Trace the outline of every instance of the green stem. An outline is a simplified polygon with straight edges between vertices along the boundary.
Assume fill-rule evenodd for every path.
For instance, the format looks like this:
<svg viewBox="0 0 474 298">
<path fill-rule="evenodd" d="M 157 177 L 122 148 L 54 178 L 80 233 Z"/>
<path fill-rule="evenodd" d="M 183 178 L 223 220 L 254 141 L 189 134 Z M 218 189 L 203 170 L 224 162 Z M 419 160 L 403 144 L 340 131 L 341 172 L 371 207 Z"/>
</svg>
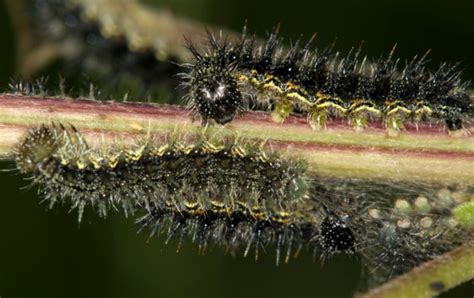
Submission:
<svg viewBox="0 0 474 298">
<path fill-rule="evenodd" d="M 223 137 L 231 135 L 266 141 L 266 146 L 291 153 L 307 160 L 310 170 L 320 175 L 355 178 L 378 179 L 407 182 L 418 182 L 455 183 L 471 187 L 474 180 L 472 165 L 474 161 L 474 137 L 470 135 L 462 137 L 451 137 L 438 126 L 420 126 L 418 130 L 408 125 L 398 138 L 388 138 L 383 127 L 372 124 L 364 133 L 355 133 L 350 124 L 340 121 L 331 121 L 325 130 L 313 131 L 303 118 L 289 117 L 283 125 L 272 122 L 270 115 L 259 112 L 250 112 L 239 116 L 228 128 L 218 127 L 207 127 L 209 132 Z M 198 122 L 192 122 L 190 112 L 180 107 L 150 104 L 103 102 L 85 99 L 57 98 L 7 94 L 0 94 L 0 158 L 10 158 L 11 151 L 29 127 L 53 121 L 75 126 L 91 145 L 112 143 L 118 140 L 134 142 L 145 134 L 163 135 L 175 130 L 184 130 L 188 136 L 203 131 Z M 474 277 L 474 254 L 473 241 L 370 292 L 366 297 L 427 297 Z M 469 206 L 457 212 L 463 217 L 471 210 Z"/>
<path fill-rule="evenodd" d="M 365 294 L 360 296 L 360 298 L 388 298 L 415 297 L 419 298 L 435 296 L 464 282 L 474 279 L 474 241 L 471 241 L 431 261 L 421 265 L 409 272 Z"/>
<path fill-rule="evenodd" d="M 219 127 L 209 127 L 208 131 L 225 136 L 236 135 L 245 138 L 268 140 L 267 146 L 290 152 L 307 160 L 311 171 L 330 176 L 417 182 L 457 183 L 472 185 L 474 174 L 472 167 L 474 160 L 474 136 L 451 137 L 438 126 L 421 126 L 418 130 L 410 126 L 397 138 L 387 138 L 384 127 L 373 126 L 362 133 L 355 133 L 350 124 L 340 121 L 332 121 L 325 130 L 313 131 L 302 117 L 289 117 L 284 124 L 275 124 L 267 113 L 251 112 L 240 116 L 226 129 Z M 73 125 L 84 133 L 89 142 L 94 143 L 102 141 L 104 133 L 113 136 L 108 141 L 113 142 L 116 136 L 136 137 L 144 133 L 157 134 L 165 134 L 180 128 L 190 134 L 202 131 L 199 123 L 191 121 L 191 114 L 183 108 L 163 105 L 108 102 L 100 102 L 95 100 L 29 96 L 0 94 L 0 157 L 8 159 L 8 154 L 27 128 L 33 126 L 54 121 Z"/>
</svg>

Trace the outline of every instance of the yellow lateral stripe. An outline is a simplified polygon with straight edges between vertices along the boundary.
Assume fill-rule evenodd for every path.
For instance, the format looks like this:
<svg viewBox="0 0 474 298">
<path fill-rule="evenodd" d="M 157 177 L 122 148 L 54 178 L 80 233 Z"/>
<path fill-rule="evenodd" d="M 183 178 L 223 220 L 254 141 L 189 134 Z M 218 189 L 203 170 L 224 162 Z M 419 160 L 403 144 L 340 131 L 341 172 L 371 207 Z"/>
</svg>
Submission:
<svg viewBox="0 0 474 298">
<path fill-rule="evenodd" d="M 418 116 L 423 114 L 428 115 L 433 114 L 433 110 L 425 99 L 413 99 L 415 108 L 411 109 L 405 106 L 405 101 L 398 99 L 386 100 L 384 106 L 385 112 L 378 108 L 374 101 L 362 98 L 346 99 L 337 98 L 319 91 L 312 96 L 308 95 L 311 94 L 302 86 L 290 81 L 284 83 L 277 77 L 271 74 L 264 74 L 260 76 L 256 69 L 252 69 L 249 75 L 245 73 L 238 73 L 236 77 L 238 81 L 245 82 L 251 82 L 251 84 L 269 92 L 274 92 L 292 101 L 296 101 L 301 104 L 308 106 L 305 110 L 333 108 L 343 113 L 356 113 L 367 112 L 379 115 L 383 114 L 390 116 L 399 113 L 407 115 L 413 115 Z M 344 108 L 343 104 L 347 102 L 351 103 L 349 108 Z"/>
</svg>

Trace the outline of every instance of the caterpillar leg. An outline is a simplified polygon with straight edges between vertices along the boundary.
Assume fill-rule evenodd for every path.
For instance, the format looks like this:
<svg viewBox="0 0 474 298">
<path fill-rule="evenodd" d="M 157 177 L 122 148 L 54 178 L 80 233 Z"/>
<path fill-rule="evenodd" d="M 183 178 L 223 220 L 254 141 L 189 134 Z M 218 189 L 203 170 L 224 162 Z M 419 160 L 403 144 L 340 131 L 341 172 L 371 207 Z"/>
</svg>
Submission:
<svg viewBox="0 0 474 298">
<path fill-rule="evenodd" d="M 313 130 L 321 130 L 325 128 L 327 122 L 328 116 L 326 111 L 316 110 L 309 113 L 308 114 L 308 122 L 310 126 Z"/>
<path fill-rule="evenodd" d="M 293 108 L 290 102 L 277 102 L 273 111 L 271 115 L 271 116 L 273 120 L 274 121 L 278 123 L 282 123 L 289 115 L 293 109 Z"/>
<path fill-rule="evenodd" d="M 364 131 L 367 125 L 368 119 L 379 119 L 382 113 L 376 106 L 375 103 L 369 101 L 361 100 L 357 100 L 349 107 L 348 111 L 351 119 L 354 126 L 354 130 L 358 133 L 360 133 Z"/>
<path fill-rule="evenodd" d="M 386 135 L 389 137 L 398 137 L 400 134 L 400 130 L 404 129 L 403 122 L 411 115 L 412 111 L 407 107 L 406 103 L 401 100 L 397 100 L 390 102 L 386 103 L 386 109 L 387 113 L 385 122 L 386 128 Z"/>
<path fill-rule="evenodd" d="M 362 133 L 365 129 L 367 125 L 367 118 L 365 115 L 361 114 L 357 116 L 352 118 L 353 127 L 356 133 Z"/>
<path fill-rule="evenodd" d="M 394 116 L 390 117 L 388 117 L 385 122 L 386 128 L 386 136 L 388 137 L 395 138 L 399 136 L 402 129 L 404 129 L 403 120 L 403 118 Z"/>
</svg>

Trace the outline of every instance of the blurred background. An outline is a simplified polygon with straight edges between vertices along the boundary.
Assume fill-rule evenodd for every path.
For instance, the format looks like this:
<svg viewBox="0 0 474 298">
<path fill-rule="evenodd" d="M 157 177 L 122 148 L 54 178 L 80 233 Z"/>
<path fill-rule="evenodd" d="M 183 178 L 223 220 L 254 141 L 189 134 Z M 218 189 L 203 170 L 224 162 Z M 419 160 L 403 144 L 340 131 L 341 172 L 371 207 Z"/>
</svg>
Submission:
<svg viewBox="0 0 474 298">
<path fill-rule="evenodd" d="M 66 207 L 56 206 L 52 211 L 40 203 L 35 189 L 23 189 L 29 183 L 17 174 L 1 172 L 0 177 L 0 297 L 187 297 L 192 296 L 215 297 L 351 297 L 360 287 L 362 278 L 360 262 L 356 258 L 336 257 L 323 265 L 306 251 L 299 257 L 288 264 L 275 267 L 274 250 L 270 251 L 255 262 L 254 258 L 224 256 L 223 249 L 216 247 L 202 256 L 197 254 L 197 247 L 188 241 L 177 254 L 175 244 L 164 245 L 162 238 L 154 238 L 147 242 L 147 233 L 137 234 L 132 220 L 113 214 L 106 220 L 99 219 L 89 210 L 79 227 L 76 212 L 68 213 Z M 263 36 L 277 24 L 281 24 L 281 35 L 289 41 L 318 32 L 317 44 L 325 46 L 337 39 L 336 48 L 344 52 L 364 40 L 364 53 L 377 57 L 389 51 L 394 43 L 398 43 L 398 56 L 408 58 L 432 48 L 430 65 L 435 67 L 442 61 L 461 61 L 465 79 L 474 78 L 474 0 L 446 1 L 434 0 L 428 1 L 401 0 L 397 1 L 314 1 L 294 0 L 290 1 L 220 0 L 146 0 L 146 4 L 171 10 L 178 15 L 239 31 L 247 19 L 250 30 Z M 15 77 L 15 38 L 3 0 L 0 4 L 0 32 L 2 39 L 0 50 L 0 90 L 5 90 L 11 77 Z M 467 283 L 446 294 L 442 297 L 472 297 L 474 293 L 473 283 Z M 49 72 L 55 77 L 62 65 L 55 65 Z M 1 162 L 0 168 L 12 168 L 13 163 Z"/>
</svg>

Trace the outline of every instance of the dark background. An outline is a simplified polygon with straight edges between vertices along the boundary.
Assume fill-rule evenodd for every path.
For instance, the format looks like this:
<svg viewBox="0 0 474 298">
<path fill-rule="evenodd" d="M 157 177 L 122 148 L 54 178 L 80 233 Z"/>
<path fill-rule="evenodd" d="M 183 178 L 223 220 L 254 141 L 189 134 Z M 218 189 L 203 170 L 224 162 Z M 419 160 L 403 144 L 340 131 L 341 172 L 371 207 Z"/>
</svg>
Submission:
<svg viewBox="0 0 474 298">
<path fill-rule="evenodd" d="M 257 262 L 252 258 L 224 256 L 222 249 L 218 247 L 202 256 L 198 255 L 196 246 L 186 241 L 180 253 L 176 254 L 174 244 L 165 246 L 162 239 L 153 238 L 148 243 L 146 234 L 137 234 L 132 220 L 115 214 L 104 220 L 96 218 L 89 209 L 80 227 L 77 222 L 77 214 L 59 206 L 51 210 L 39 204 L 35 189 L 20 189 L 28 183 L 14 173 L 0 173 L 0 297 L 165 297 L 178 296 L 253 297 L 350 297 L 359 286 L 360 265 L 357 260 L 343 257 L 336 258 L 327 263 L 313 262 L 310 253 L 306 252 L 288 264 L 275 267 L 274 252 L 270 251 Z M 338 37 L 337 48 L 344 52 L 365 39 L 364 50 L 370 56 L 378 56 L 387 52 L 396 41 L 399 45 L 398 55 L 404 59 L 432 48 L 431 62 L 434 67 L 442 61 L 463 61 L 466 80 L 474 76 L 474 1 L 321 1 L 192 0 L 173 0 L 151 1 L 145 2 L 164 5 L 181 15 L 239 30 L 247 18 L 250 30 L 263 35 L 281 22 L 281 34 L 292 41 L 302 35 L 307 37 L 318 31 L 317 45 L 326 45 Z M 0 1 L 0 89 L 4 90 L 14 72 L 14 41 L 4 3 Z M 444 297 L 472 297 L 474 288 L 471 282 L 452 291 Z M 13 167 L 12 163 L 2 162 L 0 168 Z"/>
</svg>

